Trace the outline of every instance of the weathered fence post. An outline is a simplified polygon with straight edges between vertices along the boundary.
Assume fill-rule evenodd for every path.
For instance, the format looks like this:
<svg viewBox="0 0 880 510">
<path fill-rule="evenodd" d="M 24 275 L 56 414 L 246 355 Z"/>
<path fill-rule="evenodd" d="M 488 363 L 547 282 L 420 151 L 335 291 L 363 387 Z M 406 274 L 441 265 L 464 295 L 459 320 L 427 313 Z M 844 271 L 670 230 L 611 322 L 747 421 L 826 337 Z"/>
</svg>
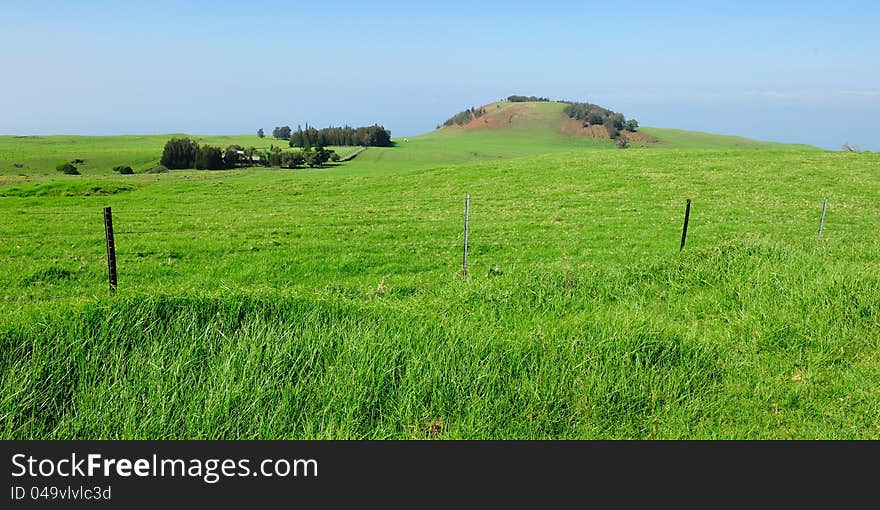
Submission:
<svg viewBox="0 0 880 510">
<path fill-rule="evenodd" d="M 681 239 L 680 246 L 680 251 L 682 251 L 685 245 L 688 225 L 689 220 L 689 216 L 691 205 L 691 200 L 687 199 L 686 205 L 686 209 Z"/>
<path fill-rule="evenodd" d="M 464 227 L 463 259 L 462 264 L 462 275 L 465 276 L 467 275 L 467 259 L 468 245 L 469 223 L 469 194 L 466 193 L 465 202 Z"/>
<path fill-rule="evenodd" d="M 821 239 L 824 223 L 826 212 L 828 201 L 827 196 L 824 200 L 822 210 L 818 232 L 818 238 Z"/>
<path fill-rule="evenodd" d="M 108 206 L 103 209 L 107 254 L 109 285 L 109 289 L 111 293 L 115 292 L 117 285 L 117 276 L 116 259 L 114 235 L 113 231 L 111 207 Z"/>
</svg>

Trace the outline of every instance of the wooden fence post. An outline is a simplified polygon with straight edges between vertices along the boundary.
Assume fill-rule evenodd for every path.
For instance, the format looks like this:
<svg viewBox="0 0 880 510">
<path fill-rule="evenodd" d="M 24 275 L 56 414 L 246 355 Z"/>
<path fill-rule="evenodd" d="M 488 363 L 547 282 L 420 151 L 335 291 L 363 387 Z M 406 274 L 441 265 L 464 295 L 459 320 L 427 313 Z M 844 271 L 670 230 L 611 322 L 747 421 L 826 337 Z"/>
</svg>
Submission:
<svg viewBox="0 0 880 510">
<path fill-rule="evenodd" d="M 462 275 L 467 277 L 467 261 L 468 245 L 469 223 L 469 194 L 466 193 L 465 202 L 464 229 L 463 257 L 462 266 Z"/>
<path fill-rule="evenodd" d="M 691 205 L 691 200 L 687 199 L 686 205 L 686 209 L 681 239 L 680 246 L 680 251 L 682 251 L 685 245 L 688 225 Z"/>
<path fill-rule="evenodd" d="M 821 239 L 824 223 L 826 212 L 828 201 L 827 196 L 824 200 L 822 210 L 818 232 L 818 239 Z"/>
<path fill-rule="evenodd" d="M 113 231 L 111 207 L 107 206 L 103 210 L 106 242 L 109 284 L 110 293 L 114 293 L 117 287 L 117 276 L 116 259 L 114 235 Z"/>
</svg>

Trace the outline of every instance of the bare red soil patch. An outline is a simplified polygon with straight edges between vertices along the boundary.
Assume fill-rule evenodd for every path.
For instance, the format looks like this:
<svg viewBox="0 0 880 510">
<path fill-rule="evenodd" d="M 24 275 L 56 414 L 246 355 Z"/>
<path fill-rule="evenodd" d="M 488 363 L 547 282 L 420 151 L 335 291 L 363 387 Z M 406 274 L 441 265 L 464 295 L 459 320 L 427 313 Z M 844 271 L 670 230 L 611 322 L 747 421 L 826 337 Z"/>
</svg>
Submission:
<svg viewBox="0 0 880 510">
<path fill-rule="evenodd" d="M 526 103 L 510 105 L 499 109 L 496 104 L 493 103 L 482 107 L 487 112 L 479 117 L 477 117 L 462 125 L 445 126 L 441 129 L 462 129 L 466 130 L 481 129 L 502 129 L 508 127 L 512 127 L 524 122 L 537 121 L 541 120 L 541 113 L 537 111 L 533 105 Z"/>
<path fill-rule="evenodd" d="M 583 136 L 600 139 L 611 139 L 607 129 L 602 125 L 586 125 L 581 121 L 571 118 L 566 118 L 556 127 L 559 132 L 575 136 Z M 640 143 L 655 143 L 659 141 L 656 137 L 637 131 L 638 132 L 622 132 L 631 142 Z"/>
</svg>

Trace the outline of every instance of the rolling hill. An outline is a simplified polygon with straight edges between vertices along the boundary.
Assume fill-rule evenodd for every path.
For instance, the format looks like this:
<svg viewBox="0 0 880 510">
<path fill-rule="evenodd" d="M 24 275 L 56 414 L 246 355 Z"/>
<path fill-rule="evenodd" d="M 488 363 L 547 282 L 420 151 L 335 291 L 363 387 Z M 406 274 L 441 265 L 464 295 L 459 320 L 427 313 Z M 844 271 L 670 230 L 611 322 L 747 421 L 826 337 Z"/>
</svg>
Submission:
<svg viewBox="0 0 880 510">
<path fill-rule="evenodd" d="M 395 147 L 372 147 L 344 165 L 354 168 L 412 169 L 567 152 L 576 153 L 585 150 L 616 149 L 602 125 L 586 128 L 564 114 L 564 103 L 546 101 L 526 102 L 497 101 L 480 107 L 487 113 L 462 126 L 444 127 L 419 136 L 394 138 Z M 58 178 L 55 164 L 77 158 L 86 160 L 79 170 L 87 177 L 113 175 L 112 167 L 116 165 L 130 165 L 138 172 L 157 165 L 165 142 L 173 136 L 189 136 L 198 142 L 220 146 L 237 145 L 266 149 L 271 145 L 286 147 L 286 141 L 247 135 L 224 136 L 168 134 L 163 135 L 93 136 L 0 136 L 0 185 Z M 745 138 L 666 128 L 640 127 L 637 133 L 625 133 L 631 140 L 630 150 L 661 149 L 727 149 L 789 151 L 815 151 L 820 149 L 808 146 L 758 141 Z M 357 149 L 353 147 L 334 147 L 343 156 Z"/>
<path fill-rule="evenodd" d="M 355 166 L 364 167 L 408 169 L 496 160 L 545 154 L 569 153 L 573 155 L 585 150 L 616 150 L 616 146 L 602 126 L 592 126 L 587 129 L 564 114 L 565 103 L 544 101 L 526 102 L 497 101 L 477 108 L 486 112 L 463 125 L 443 126 L 434 131 L 418 136 L 394 139 L 396 146 L 389 148 L 371 148 L 356 159 Z M 751 150 L 774 151 L 821 151 L 812 146 L 759 141 L 741 137 L 665 128 L 640 127 L 637 133 L 625 133 L 631 140 L 630 150 L 673 149 L 700 150 Z"/>
<path fill-rule="evenodd" d="M 394 147 L 368 149 L 349 162 L 315 169 L 241 168 L 223 171 L 178 170 L 159 174 L 115 175 L 112 164 L 154 165 L 168 136 L 0 138 L 0 421 L 2 439 L 435 438 L 459 439 L 662 438 L 879 438 L 880 432 L 880 248 L 876 235 L 880 213 L 880 154 L 846 153 L 670 129 L 639 128 L 650 139 L 621 151 L 607 138 L 565 129 L 561 104 L 535 102 L 485 105 L 484 121 L 397 140 Z M 120 288 L 108 294 L 102 209 L 112 205 Z M 471 194 L 468 272 L 462 275 L 463 194 Z M 199 137 L 207 143 L 267 146 L 279 141 L 245 137 Z M 58 159 L 84 158 L 81 177 L 54 172 Z M 686 199 L 693 203 L 686 247 L 678 250 Z M 823 236 L 817 239 L 819 211 L 825 197 L 830 201 Z"/>
<path fill-rule="evenodd" d="M 501 131 L 509 135 L 551 133 L 559 135 L 565 135 L 569 138 L 588 138 L 604 141 L 610 140 L 609 132 L 600 124 L 592 125 L 569 117 L 564 111 L 568 103 L 553 101 L 514 102 L 503 100 L 484 105 L 473 109 L 481 114 L 464 123 L 438 126 L 438 131 L 448 132 Z M 719 135 L 676 129 L 649 127 L 643 127 L 634 132 L 623 131 L 622 134 L 628 138 L 632 146 L 642 147 L 696 148 L 790 149 L 800 150 L 812 148 L 804 145 L 788 144 L 759 141 L 737 136 Z"/>
<path fill-rule="evenodd" d="M 22 194 L 0 198 L 0 347 L 0 426 L 3 439 L 226 438 L 868 438 L 880 438 L 880 245 L 876 238 L 880 198 L 877 154 L 682 149 L 586 151 L 423 168 L 344 165 L 333 169 L 187 171 L 102 178 L 109 194 Z M 120 288 L 108 295 L 101 207 L 113 206 Z M 460 277 L 463 193 L 471 193 L 469 277 Z M 687 248 L 677 251 L 685 198 L 694 202 Z M 815 239 L 819 210 L 826 195 L 831 201 L 823 239 Z M 77 179 L 60 175 L 48 185 L 70 186 Z"/>
</svg>

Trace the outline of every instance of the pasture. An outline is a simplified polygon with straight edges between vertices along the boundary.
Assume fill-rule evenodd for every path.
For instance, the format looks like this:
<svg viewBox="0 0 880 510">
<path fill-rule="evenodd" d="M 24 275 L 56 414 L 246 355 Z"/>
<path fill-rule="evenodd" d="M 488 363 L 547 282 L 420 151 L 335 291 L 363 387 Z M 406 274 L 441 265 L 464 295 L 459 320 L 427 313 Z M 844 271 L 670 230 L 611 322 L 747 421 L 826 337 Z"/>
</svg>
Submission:
<svg viewBox="0 0 880 510">
<path fill-rule="evenodd" d="M 4 439 L 145 438 L 442 438 L 880 438 L 880 155 L 829 152 L 771 144 L 730 145 L 681 135 L 659 147 L 613 150 L 610 142 L 525 132 L 434 133 L 386 148 L 370 148 L 350 162 L 318 170 L 250 169 L 114 176 L 113 164 L 154 165 L 167 137 L 87 141 L 84 176 L 61 176 L 53 165 L 72 153 L 62 138 L 36 150 L 32 140 L 0 138 L 0 263 L 0 428 Z M 120 289 L 108 294 L 101 207 L 113 206 Z M 469 276 L 460 275 L 464 193 L 471 195 Z M 693 200 L 687 246 L 678 252 L 684 203 Z M 824 197 L 830 203 L 822 240 L 816 235 Z M 210 143 L 255 146 L 255 135 L 245 143 L 205 137 Z M 19 172 L 8 167 L 18 158 L 29 166 Z M 116 161 L 123 146 L 128 160 Z"/>
</svg>

